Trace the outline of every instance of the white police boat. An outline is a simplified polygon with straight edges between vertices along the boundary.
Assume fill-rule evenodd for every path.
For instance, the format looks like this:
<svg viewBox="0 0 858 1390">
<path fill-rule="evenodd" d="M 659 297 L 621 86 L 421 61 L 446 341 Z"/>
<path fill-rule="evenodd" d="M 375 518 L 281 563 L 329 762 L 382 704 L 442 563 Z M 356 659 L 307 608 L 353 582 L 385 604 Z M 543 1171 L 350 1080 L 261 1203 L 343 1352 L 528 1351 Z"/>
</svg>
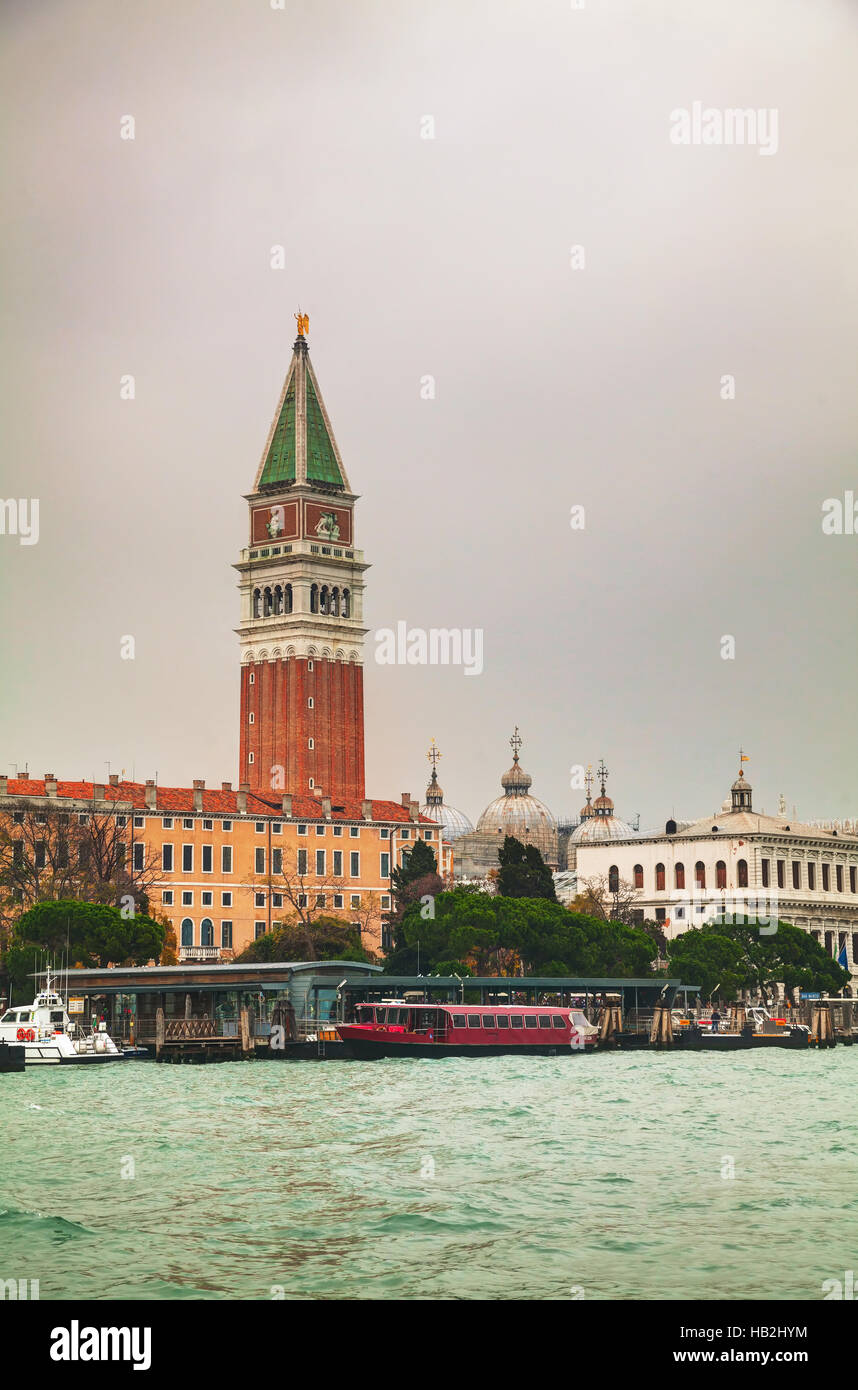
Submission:
<svg viewBox="0 0 858 1390">
<path fill-rule="evenodd" d="M 38 992 L 32 1004 L 28 1006 L 17 1005 L 7 1010 L 0 1020 L 0 1041 L 24 1047 L 25 1065 L 89 1065 L 124 1060 L 123 1053 L 109 1036 L 103 1023 L 89 1030 L 69 1017 L 61 995 L 54 986 L 51 972 L 47 970 L 44 988 Z"/>
</svg>

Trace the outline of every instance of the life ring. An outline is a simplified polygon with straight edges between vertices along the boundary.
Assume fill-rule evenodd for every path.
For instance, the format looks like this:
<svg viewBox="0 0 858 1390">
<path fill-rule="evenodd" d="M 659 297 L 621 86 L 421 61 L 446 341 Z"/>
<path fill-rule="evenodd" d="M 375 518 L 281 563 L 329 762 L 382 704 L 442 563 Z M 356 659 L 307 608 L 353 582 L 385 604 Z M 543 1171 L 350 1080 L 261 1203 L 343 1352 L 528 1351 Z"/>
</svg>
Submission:
<svg viewBox="0 0 858 1390">
<path fill-rule="evenodd" d="M 18 1027 L 16 1037 L 18 1041 L 24 1041 L 26 1038 L 26 1030 L 22 1027 Z"/>
<path fill-rule="evenodd" d="M 27 1030 L 26 1037 L 28 1041 L 34 1041 L 36 1036 L 35 1031 L 31 1028 Z"/>
</svg>

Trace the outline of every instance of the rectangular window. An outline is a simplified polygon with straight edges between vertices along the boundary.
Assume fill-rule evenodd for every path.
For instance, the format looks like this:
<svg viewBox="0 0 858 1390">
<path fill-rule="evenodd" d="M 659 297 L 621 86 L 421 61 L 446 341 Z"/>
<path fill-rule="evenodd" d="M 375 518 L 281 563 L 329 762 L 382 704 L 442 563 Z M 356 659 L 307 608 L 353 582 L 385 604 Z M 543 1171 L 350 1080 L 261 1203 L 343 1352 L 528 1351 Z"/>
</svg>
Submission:
<svg viewBox="0 0 858 1390">
<path fill-rule="evenodd" d="M 193 871 L 193 865 L 194 847 L 190 844 L 184 844 L 182 847 L 182 871 L 186 873 Z"/>
<path fill-rule="evenodd" d="M 761 881 L 763 887 L 768 887 L 770 882 L 770 862 L 766 857 L 761 860 Z"/>
<path fill-rule="evenodd" d="M 401 839 L 405 840 L 410 838 L 410 828 L 401 828 Z"/>
<path fill-rule="evenodd" d="M 509 1029 L 509 1017 L 502 1015 L 497 1015 L 497 1027 L 500 1029 Z"/>
<path fill-rule="evenodd" d="M 341 894 L 334 894 L 333 902 L 334 908 L 342 909 L 344 906 L 344 896 Z"/>
<path fill-rule="evenodd" d="M 536 1029 L 538 1025 L 536 1016 L 525 1016 L 525 1029 Z"/>
<path fill-rule="evenodd" d="M 827 863 L 823 863 L 822 868 L 822 885 L 823 891 L 829 891 L 830 887 L 830 867 Z"/>
<path fill-rule="evenodd" d="M 340 849 L 333 851 L 333 875 L 336 877 L 341 877 L 343 873 L 343 853 Z"/>
<path fill-rule="evenodd" d="M 551 1028 L 551 1020 L 550 1016 L 539 1016 L 538 1021 L 540 1028 Z"/>
<path fill-rule="evenodd" d="M 143 828 L 144 822 L 144 818 L 141 816 L 135 816 L 133 822 L 134 828 Z"/>
<path fill-rule="evenodd" d="M 390 832 L 389 828 L 381 828 L 380 833 L 380 839 L 390 839 Z"/>
<path fill-rule="evenodd" d="M 511 1027 L 514 1029 L 523 1029 L 523 1018 L 519 1015 L 513 1015 L 510 1019 Z"/>
<path fill-rule="evenodd" d="M 167 889 L 162 890 L 162 904 L 167 905 L 173 905 L 173 890 Z"/>
<path fill-rule="evenodd" d="M 212 819 L 203 819 L 203 827 L 204 831 L 213 831 L 213 823 Z"/>
<path fill-rule="evenodd" d="M 278 847 L 272 849 L 272 874 L 277 875 L 282 874 L 283 870 L 282 866 L 283 854 L 282 848 Z"/>
<path fill-rule="evenodd" d="M 193 890 L 182 890 L 182 906 L 193 906 Z"/>
<path fill-rule="evenodd" d="M 390 852 L 382 852 L 380 855 L 380 874 L 382 878 L 390 878 Z"/>
<path fill-rule="evenodd" d="M 856 893 L 856 866 L 850 866 L 849 871 L 850 890 L 851 895 Z"/>
<path fill-rule="evenodd" d="M 325 824 L 317 824 L 315 828 L 317 836 L 324 836 L 326 832 L 326 828 Z"/>
<path fill-rule="evenodd" d="M 484 1028 L 489 1029 L 495 1029 L 495 1020 L 494 1015 L 482 1015 L 482 1023 Z"/>
<path fill-rule="evenodd" d="M 231 845 L 226 845 L 221 847 L 221 869 L 222 873 L 232 873 L 233 869 L 233 849 Z"/>
<path fill-rule="evenodd" d="M 355 877 L 360 877 L 360 853 L 356 851 L 352 851 L 350 854 L 350 876 Z"/>
<path fill-rule="evenodd" d="M 333 828 L 333 833 L 334 837 L 342 837 L 343 831 L 343 827 L 340 825 L 335 825 Z"/>
<path fill-rule="evenodd" d="M 350 835 L 353 839 L 359 837 L 360 832 L 360 828 L 357 826 L 350 826 Z"/>
<path fill-rule="evenodd" d="M 308 856 L 308 851 L 302 848 L 297 850 L 297 871 L 299 876 L 303 876 L 307 874 Z"/>
<path fill-rule="evenodd" d="M 471 1015 L 467 1015 L 468 1023 L 468 1027 L 472 1029 L 479 1029 L 481 1026 L 481 1021 L 479 1015 L 475 1014 Z"/>
<path fill-rule="evenodd" d="M 194 823 L 192 818 L 184 818 L 183 821 L 183 828 L 187 830 L 194 828 Z"/>
<path fill-rule="evenodd" d="M 255 822 L 255 827 L 256 833 L 264 833 L 265 829 L 265 823 L 261 821 Z"/>
<path fill-rule="evenodd" d="M 811 891 L 815 890 L 816 884 L 816 867 L 815 863 L 808 861 L 807 866 L 807 873 L 808 887 Z"/>
<path fill-rule="evenodd" d="M 164 844 L 162 847 L 162 871 L 167 872 L 172 872 L 174 861 L 174 848 L 172 844 Z"/>
<path fill-rule="evenodd" d="M 209 890 L 203 890 L 201 894 L 201 905 L 204 907 L 211 907 L 213 904 L 213 893 Z"/>
<path fill-rule="evenodd" d="M 173 828 L 173 817 L 164 817 L 162 820 L 162 827 L 168 830 Z"/>
<path fill-rule="evenodd" d="M 202 848 L 202 873 L 213 873 L 213 846 L 205 844 Z"/>
<path fill-rule="evenodd" d="M 434 837 L 434 832 L 430 830 L 424 831 L 424 838 L 427 840 L 432 840 Z"/>
<path fill-rule="evenodd" d="M 782 889 L 785 885 L 785 861 L 781 860 L 776 860 L 777 876 L 777 886 Z"/>
<path fill-rule="evenodd" d="M 224 820 L 221 827 L 224 833 L 228 833 L 232 831 L 232 822 L 228 820 Z"/>
<path fill-rule="evenodd" d="M 460 1014 L 452 1014 L 452 1026 L 457 1029 L 466 1028 L 466 1015 Z"/>
<path fill-rule="evenodd" d="M 232 949 L 233 943 L 233 925 L 232 921 L 221 921 L 221 949 Z"/>
<path fill-rule="evenodd" d="M 835 866 L 836 886 L 838 892 L 843 892 L 843 867 L 840 863 Z"/>
<path fill-rule="evenodd" d="M 564 1029 L 566 1025 L 566 1022 L 562 1016 L 552 1016 L 552 1024 L 555 1029 Z"/>
<path fill-rule="evenodd" d="M 306 908 L 308 904 L 308 898 L 306 894 L 302 893 L 298 895 L 298 901 L 297 905 L 301 908 Z"/>
<path fill-rule="evenodd" d="M 232 906 L 232 891 L 223 891 L 221 894 L 221 906 Z"/>
<path fill-rule="evenodd" d="M 361 900 L 359 894 L 350 894 L 350 905 L 351 909 L 359 909 Z"/>
<path fill-rule="evenodd" d="M 256 921 L 254 924 L 254 931 L 255 939 L 258 939 L 265 935 L 266 929 L 266 923 L 263 921 Z"/>
<path fill-rule="evenodd" d="M 282 828 L 283 830 L 282 822 L 273 822 L 271 827 L 272 833 L 277 835 L 282 834 Z"/>
<path fill-rule="evenodd" d="M 381 895 L 381 905 L 382 909 L 389 909 L 391 905 L 391 900 L 390 895 Z"/>
<path fill-rule="evenodd" d="M 282 908 L 283 904 L 283 895 L 279 893 L 272 893 L 272 903 L 275 908 Z"/>
<path fill-rule="evenodd" d="M 257 847 L 255 850 L 255 874 L 265 874 L 265 851 L 264 847 Z"/>
<path fill-rule="evenodd" d="M 135 842 L 133 846 L 133 867 L 135 871 L 142 871 L 144 868 L 144 845 L 139 842 Z"/>
<path fill-rule="evenodd" d="M 315 857 L 315 868 L 316 876 L 324 876 L 326 872 L 326 853 L 324 849 L 317 849 Z"/>
<path fill-rule="evenodd" d="M 801 889 L 801 866 L 800 861 L 792 861 L 792 885 L 794 889 Z"/>
<path fill-rule="evenodd" d="M 308 833 L 308 825 L 305 823 L 299 823 L 297 827 L 297 832 L 299 836 L 306 836 Z"/>
<path fill-rule="evenodd" d="M 265 892 L 256 892 L 254 896 L 254 905 L 258 907 L 264 907 L 266 901 Z"/>
<path fill-rule="evenodd" d="M 37 841 L 35 847 L 35 868 L 40 869 L 45 867 L 46 859 L 46 850 L 44 841 Z"/>
</svg>

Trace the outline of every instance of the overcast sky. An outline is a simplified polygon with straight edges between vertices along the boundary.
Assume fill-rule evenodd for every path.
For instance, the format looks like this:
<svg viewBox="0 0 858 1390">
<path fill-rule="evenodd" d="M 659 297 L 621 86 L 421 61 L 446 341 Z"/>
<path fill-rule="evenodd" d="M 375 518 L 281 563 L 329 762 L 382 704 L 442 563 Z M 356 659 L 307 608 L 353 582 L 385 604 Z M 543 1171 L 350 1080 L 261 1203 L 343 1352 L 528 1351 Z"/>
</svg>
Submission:
<svg viewBox="0 0 858 1390">
<path fill-rule="evenodd" d="M 238 779 L 237 557 L 247 533 L 246 502 L 289 360 L 298 303 L 310 316 L 310 352 L 358 502 L 356 540 L 368 559 L 365 674 L 368 794 L 424 793 L 432 736 L 445 755 L 438 771 L 448 799 L 474 817 L 499 790 L 516 722 L 535 792 L 560 816 L 582 805 L 569 768 L 605 757 L 618 810 L 645 822 L 709 813 L 727 792 L 744 745 L 756 803 L 774 813 L 780 791 L 803 817 L 856 815 L 856 535 L 822 534 L 823 500 L 856 491 L 856 88 L 858 9 L 847 0 L 538 0 L 284 0 L 160 0 L 6 1 L 2 14 L 5 139 L 2 497 L 40 499 L 39 544 L 0 535 L 3 769 L 103 779 L 108 768 L 170 784 Z M 372 631 L 397 623 L 483 629 L 485 671 L 377 665 Z M 671 143 L 671 112 L 694 107 L 777 111 L 777 147 Z M 120 399 L 122 375 L 135 376 L 135 400 Z M 570 528 L 570 507 L 585 508 L 585 529 Z M 136 638 L 135 660 L 121 659 L 123 636 Z M 435 399 L 421 399 L 423 377 L 435 377 Z M 722 399 L 722 377 L 735 378 L 735 399 Z M 284 269 L 269 265 L 275 245 L 285 247 Z M 130 114 L 136 138 L 119 138 Z"/>
</svg>

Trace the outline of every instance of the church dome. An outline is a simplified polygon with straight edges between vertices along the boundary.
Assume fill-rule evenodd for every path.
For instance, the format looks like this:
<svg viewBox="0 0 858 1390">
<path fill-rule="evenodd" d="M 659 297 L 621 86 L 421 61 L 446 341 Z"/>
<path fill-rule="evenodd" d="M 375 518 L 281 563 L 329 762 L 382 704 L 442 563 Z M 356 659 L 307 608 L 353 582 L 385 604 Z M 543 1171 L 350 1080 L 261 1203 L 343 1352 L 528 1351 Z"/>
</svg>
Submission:
<svg viewBox="0 0 858 1390">
<path fill-rule="evenodd" d="M 442 756 L 433 739 L 431 748 L 427 756 L 433 765 L 431 779 L 426 791 L 426 800 L 419 813 L 437 822 L 442 828 L 442 838 L 451 841 L 463 835 L 471 833 L 474 827 L 465 813 L 444 803 L 444 794 L 437 778 L 437 762 Z"/>
<path fill-rule="evenodd" d="M 530 793 L 533 778 L 520 766 L 518 752 L 521 743 L 517 728 L 511 741 L 514 751 L 514 764 L 500 779 L 505 794 L 494 800 L 484 809 L 477 822 L 477 833 L 491 835 L 501 845 L 504 837 L 508 835 L 538 848 L 546 862 L 552 865 L 557 864 L 557 822 L 548 808 Z"/>
<path fill-rule="evenodd" d="M 615 815 L 614 801 L 606 794 L 607 769 L 602 762 L 598 770 L 601 781 L 601 792 L 591 805 L 588 798 L 586 818 L 582 810 L 580 823 L 570 835 L 570 844 L 595 843 L 628 838 L 634 834 L 632 827 Z"/>
</svg>

